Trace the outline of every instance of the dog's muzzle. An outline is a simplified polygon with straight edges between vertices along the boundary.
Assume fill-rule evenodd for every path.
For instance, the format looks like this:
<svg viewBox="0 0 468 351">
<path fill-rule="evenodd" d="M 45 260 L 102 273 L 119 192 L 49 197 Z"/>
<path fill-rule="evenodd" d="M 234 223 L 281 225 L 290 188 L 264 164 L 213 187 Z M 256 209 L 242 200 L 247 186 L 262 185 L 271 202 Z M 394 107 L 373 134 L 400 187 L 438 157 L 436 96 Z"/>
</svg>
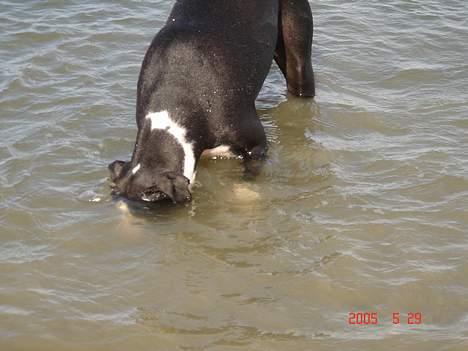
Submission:
<svg viewBox="0 0 468 351">
<path fill-rule="evenodd" d="M 167 199 L 168 197 L 166 194 L 157 189 L 153 188 L 150 188 L 139 194 L 141 195 L 140 196 L 141 200 L 148 202 L 155 202 Z"/>
</svg>

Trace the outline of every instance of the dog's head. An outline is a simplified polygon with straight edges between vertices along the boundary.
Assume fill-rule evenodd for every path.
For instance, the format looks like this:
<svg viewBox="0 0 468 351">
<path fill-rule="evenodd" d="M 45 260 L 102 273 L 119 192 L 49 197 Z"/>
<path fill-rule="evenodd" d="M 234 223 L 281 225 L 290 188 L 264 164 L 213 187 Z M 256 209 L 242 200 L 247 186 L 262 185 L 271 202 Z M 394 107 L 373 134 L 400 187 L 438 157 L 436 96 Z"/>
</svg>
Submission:
<svg viewBox="0 0 468 351">
<path fill-rule="evenodd" d="M 113 193 L 124 196 L 131 200 L 151 202 L 155 202 L 163 200 L 170 200 L 174 203 L 183 203 L 191 201 L 191 194 L 189 188 L 189 179 L 182 175 L 175 172 L 167 171 L 158 171 L 140 164 L 132 167 L 131 163 L 117 160 L 111 163 L 108 167 L 111 180 L 114 184 Z"/>
</svg>

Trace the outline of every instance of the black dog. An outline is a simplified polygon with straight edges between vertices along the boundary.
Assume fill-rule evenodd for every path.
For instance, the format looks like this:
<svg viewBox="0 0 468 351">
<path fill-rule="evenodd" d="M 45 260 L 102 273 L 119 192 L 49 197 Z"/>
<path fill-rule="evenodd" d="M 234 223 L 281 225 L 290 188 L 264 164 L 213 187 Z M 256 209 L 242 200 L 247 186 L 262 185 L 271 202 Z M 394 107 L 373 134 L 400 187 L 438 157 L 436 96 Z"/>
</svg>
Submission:
<svg viewBox="0 0 468 351">
<path fill-rule="evenodd" d="M 152 202 L 168 198 L 177 204 L 191 200 L 190 186 L 193 182 L 197 163 L 202 153 L 241 156 L 248 170 L 250 163 L 264 158 L 267 147 L 265 133 L 256 113 L 255 100 L 269 71 L 273 57 L 286 78 L 289 92 L 295 95 L 311 97 L 315 95 L 314 77 L 311 62 L 311 47 L 313 31 L 312 14 L 307 0 L 177 0 L 166 24 L 154 38 L 145 56 L 138 81 L 136 116 L 138 133 L 131 162 L 115 161 L 109 165 L 115 192 L 131 199 Z"/>
</svg>

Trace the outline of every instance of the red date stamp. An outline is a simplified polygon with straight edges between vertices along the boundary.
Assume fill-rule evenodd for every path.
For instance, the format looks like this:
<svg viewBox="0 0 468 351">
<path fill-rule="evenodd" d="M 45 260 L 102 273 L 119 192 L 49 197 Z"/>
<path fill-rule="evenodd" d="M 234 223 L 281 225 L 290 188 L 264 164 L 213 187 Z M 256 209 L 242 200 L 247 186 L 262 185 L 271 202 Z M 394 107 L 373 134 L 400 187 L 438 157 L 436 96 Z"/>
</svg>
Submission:
<svg viewBox="0 0 468 351">
<path fill-rule="evenodd" d="M 379 314 L 376 312 L 348 312 L 348 325 L 378 325 L 380 321 L 379 318 Z M 393 312 L 391 318 L 392 323 L 395 325 L 403 324 L 410 325 L 421 325 L 423 322 L 423 317 L 421 312 L 406 312 L 408 313 Z"/>
</svg>

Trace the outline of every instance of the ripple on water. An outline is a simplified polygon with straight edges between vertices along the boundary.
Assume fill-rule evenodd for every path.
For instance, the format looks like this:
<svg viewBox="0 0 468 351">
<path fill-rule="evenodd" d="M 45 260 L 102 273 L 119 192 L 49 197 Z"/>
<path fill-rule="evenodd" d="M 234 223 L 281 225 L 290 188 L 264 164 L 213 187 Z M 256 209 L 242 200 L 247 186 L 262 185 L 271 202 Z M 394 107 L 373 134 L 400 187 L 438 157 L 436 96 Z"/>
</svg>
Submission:
<svg viewBox="0 0 468 351">
<path fill-rule="evenodd" d="M 105 2 L 1 1 L 0 124 L 0 255 L 2 283 L 0 290 L 0 331 L 3 349 L 134 349 L 136 344 L 142 349 L 236 349 L 280 350 L 402 348 L 439 349 L 464 346 L 468 324 L 466 207 L 468 166 L 466 150 L 468 72 L 466 61 L 466 1 L 455 1 L 315 2 L 314 66 L 317 80 L 317 99 L 299 99 L 288 95 L 279 69 L 274 65 L 256 104 L 270 144 L 269 157 L 259 178 L 246 181 L 240 160 L 203 160 L 199 166 L 193 202 L 185 207 L 122 206 L 110 196 L 106 165 L 114 159 L 129 159 L 135 136 L 135 91 L 141 60 L 155 31 L 165 22 L 171 0 L 109 3 Z M 349 310 L 377 311 L 382 318 L 379 327 L 358 329 L 346 325 Z M 423 326 L 393 325 L 389 319 L 394 311 L 422 311 L 425 320 Z"/>
<path fill-rule="evenodd" d="M 40 261 L 44 260 L 53 255 L 52 251 L 52 247 L 48 245 L 38 245 L 32 246 L 26 242 L 22 241 L 16 241 L 14 242 L 9 242 L 4 245 L 0 245 L 0 262 L 3 264 L 17 264 L 30 263 L 36 261 Z"/>
</svg>

